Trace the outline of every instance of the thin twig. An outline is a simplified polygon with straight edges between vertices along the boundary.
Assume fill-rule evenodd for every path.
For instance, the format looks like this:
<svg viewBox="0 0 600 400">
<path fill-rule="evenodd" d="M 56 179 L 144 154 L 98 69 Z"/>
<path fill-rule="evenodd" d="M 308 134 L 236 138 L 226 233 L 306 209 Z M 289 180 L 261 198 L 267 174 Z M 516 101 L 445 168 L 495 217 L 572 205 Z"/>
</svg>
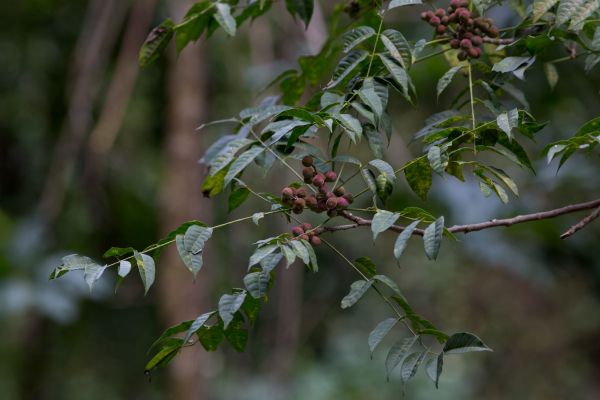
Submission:
<svg viewBox="0 0 600 400">
<path fill-rule="evenodd" d="M 600 207 L 594 210 L 594 211 L 579 222 L 570 228 L 564 233 L 560 237 L 562 240 L 566 239 L 585 227 L 587 225 L 600 216 Z"/>
</svg>

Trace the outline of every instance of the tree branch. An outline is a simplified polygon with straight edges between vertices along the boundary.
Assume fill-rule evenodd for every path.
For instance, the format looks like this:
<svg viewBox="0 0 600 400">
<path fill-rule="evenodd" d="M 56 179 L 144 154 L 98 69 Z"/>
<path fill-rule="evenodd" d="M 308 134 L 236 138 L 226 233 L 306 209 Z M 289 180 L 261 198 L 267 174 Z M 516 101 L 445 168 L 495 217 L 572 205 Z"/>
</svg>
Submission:
<svg viewBox="0 0 600 400">
<path fill-rule="evenodd" d="M 582 229 L 587 225 L 600 216 L 600 207 L 597 207 L 594 211 L 579 222 L 570 228 L 564 233 L 559 237 L 564 240 L 571 236 L 578 231 Z"/>
<path fill-rule="evenodd" d="M 516 216 L 511 218 L 501 219 L 494 219 L 480 223 L 460 225 L 455 225 L 448 228 L 448 231 L 452 233 L 467 233 L 502 226 L 506 227 L 527 222 L 536 221 L 554 218 L 563 215 L 591 209 L 597 209 L 591 214 L 582 220 L 571 228 L 560 237 L 565 239 L 584 227 L 600 215 L 600 198 L 592 201 L 570 205 L 563 207 L 551 210 Z M 351 224 L 321 227 L 317 229 L 317 234 L 324 232 L 333 232 L 352 229 L 362 226 L 371 226 L 372 220 L 357 216 L 347 211 L 341 211 L 338 215 L 354 223 Z M 406 228 L 404 226 L 392 225 L 388 230 L 400 233 Z M 413 235 L 423 236 L 425 230 L 421 229 L 415 229 Z"/>
</svg>

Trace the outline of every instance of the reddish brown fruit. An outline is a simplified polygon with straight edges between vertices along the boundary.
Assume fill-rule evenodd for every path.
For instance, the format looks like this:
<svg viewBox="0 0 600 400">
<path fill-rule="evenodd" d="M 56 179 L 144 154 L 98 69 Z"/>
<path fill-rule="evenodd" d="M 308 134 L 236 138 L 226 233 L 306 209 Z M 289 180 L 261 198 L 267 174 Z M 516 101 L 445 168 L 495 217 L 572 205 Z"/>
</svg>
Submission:
<svg viewBox="0 0 600 400">
<path fill-rule="evenodd" d="M 481 49 L 476 47 L 474 47 L 470 49 L 469 48 L 468 53 L 469 57 L 474 58 L 479 58 L 481 55 Z"/>
<path fill-rule="evenodd" d="M 422 12 L 420 15 L 421 19 L 426 21 L 427 20 L 429 19 L 428 14 L 427 12 Z"/>
<path fill-rule="evenodd" d="M 328 192 L 328 188 L 326 184 L 321 185 L 318 189 L 319 191 L 319 192 L 323 194 L 327 194 Z"/>
<path fill-rule="evenodd" d="M 339 197 L 337 201 L 337 205 L 338 209 L 348 208 L 349 204 L 348 200 L 343 197 Z"/>
<path fill-rule="evenodd" d="M 346 193 L 343 195 L 343 199 L 344 197 L 350 204 L 353 203 L 353 195 L 350 193 Z"/>
<path fill-rule="evenodd" d="M 312 236 L 310 239 L 310 243 L 314 246 L 318 246 L 321 245 L 321 239 L 317 236 Z"/>
<path fill-rule="evenodd" d="M 293 189 L 289 187 L 285 187 L 282 191 L 282 197 L 284 200 L 288 200 L 293 198 Z"/>
<path fill-rule="evenodd" d="M 303 234 L 304 232 L 302 228 L 298 226 L 296 226 L 292 228 L 292 232 L 294 236 L 299 236 Z"/>
<path fill-rule="evenodd" d="M 493 38 L 497 38 L 499 35 L 499 29 L 494 26 L 492 26 L 488 31 L 489 36 Z"/>
<path fill-rule="evenodd" d="M 439 25 L 441 21 L 439 17 L 435 16 L 434 16 L 430 19 L 429 23 L 434 26 L 435 26 Z"/>
<path fill-rule="evenodd" d="M 441 18 L 441 24 L 446 25 L 449 23 L 449 17 L 447 16 L 445 16 Z"/>
<path fill-rule="evenodd" d="M 460 47 L 463 49 L 468 49 L 472 47 L 472 42 L 468 39 L 462 39 L 460 43 Z"/>
<path fill-rule="evenodd" d="M 325 181 L 328 182 L 334 182 L 337 178 L 337 174 L 333 171 L 329 171 L 325 173 Z"/>
<path fill-rule="evenodd" d="M 336 196 L 343 196 L 345 193 L 345 188 L 341 186 L 335 188 L 333 192 Z"/>
<path fill-rule="evenodd" d="M 302 240 L 308 241 L 309 239 L 308 235 L 304 234 L 298 237 Z"/>
<path fill-rule="evenodd" d="M 477 35 L 471 38 L 472 43 L 476 46 L 480 46 L 483 42 L 483 40 L 481 36 L 477 36 Z"/>
<path fill-rule="evenodd" d="M 310 167 L 313 165 L 314 161 L 312 157 L 307 155 L 308 156 L 303 157 L 302 162 L 302 164 L 306 167 Z"/>
<path fill-rule="evenodd" d="M 294 202 L 294 207 L 297 207 L 304 208 L 306 204 L 305 200 L 301 198 L 297 198 Z"/>
<path fill-rule="evenodd" d="M 308 177 L 311 178 L 315 175 L 315 172 L 313 167 L 304 167 L 302 171 L 303 176 L 306 178 Z"/>
<path fill-rule="evenodd" d="M 301 227 L 304 231 L 305 232 L 306 232 L 312 229 L 312 225 L 309 223 L 303 223 L 301 226 Z"/>
<path fill-rule="evenodd" d="M 303 207 L 300 207 L 295 205 L 292 209 L 293 213 L 297 214 L 301 214 L 303 211 L 304 210 Z"/>
<path fill-rule="evenodd" d="M 318 173 L 313 177 L 312 182 L 316 187 L 320 187 L 324 185 L 325 179 L 324 175 L 320 173 Z"/>
<path fill-rule="evenodd" d="M 306 206 L 312 209 L 314 209 L 317 205 L 317 200 L 315 196 L 313 194 L 305 199 Z"/>
<path fill-rule="evenodd" d="M 440 18 L 441 18 L 446 15 L 446 11 L 444 9 L 440 8 L 439 8 L 435 11 L 435 15 Z"/>
<path fill-rule="evenodd" d="M 444 34 L 446 31 L 447 27 L 444 25 L 438 25 L 436 28 L 436 32 L 439 34 Z"/>
<path fill-rule="evenodd" d="M 462 50 L 457 54 L 457 58 L 461 61 L 465 60 L 467 57 L 467 53 L 463 50 Z"/>
<path fill-rule="evenodd" d="M 332 209 L 327 211 L 327 215 L 332 218 L 336 216 L 337 216 L 337 211 L 334 209 Z"/>
<path fill-rule="evenodd" d="M 326 201 L 326 205 L 328 209 L 332 209 L 336 208 L 338 203 L 338 199 L 335 197 L 331 197 Z"/>
<path fill-rule="evenodd" d="M 305 189 L 304 188 L 300 188 L 296 190 L 295 195 L 300 198 L 305 198 L 307 194 Z"/>
<path fill-rule="evenodd" d="M 458 39 L 452 39 L 450 42 L 450 46 L 455 49 L 458 49 L 460 46 L 460 40 Z"/>
<path fill-rule="evenodd" d="M 453 9 L 455 9 L 459 7 L 460 7 L 461 1 L 459 0 L 451 0 L 450 5 Z"/>
</svg>

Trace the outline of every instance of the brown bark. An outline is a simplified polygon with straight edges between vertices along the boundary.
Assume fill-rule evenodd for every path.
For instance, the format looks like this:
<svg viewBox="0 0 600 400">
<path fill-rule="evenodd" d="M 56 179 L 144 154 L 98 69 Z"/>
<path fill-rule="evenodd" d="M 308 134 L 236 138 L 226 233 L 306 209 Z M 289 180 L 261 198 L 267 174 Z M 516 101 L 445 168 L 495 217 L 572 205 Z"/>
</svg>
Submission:
<svg viewBox="0 0 600 400">
<path fill-rule="evenodd" d="M 161 201 L 162 230 L 164 234 L 188 219 L 199 219 L 211 223 L 211 211 L 209 202 L 202 197 L 200 186 L 201 180 L 200 168 L 197 162 L 202 153 L 200 138 L 195 129 L 206 117 L 206 92 L 202 52 L 199 46 L 189 46 L 177 57 L 171 53 L 168 76 L 168 101 L 167 128 L 165 144 L 165 170 Z M 185 320 L 192 319 L 208 308 L 209 302 L 207 296 L 210 286 L 210 268 L 203 268 L 194 284 L 191 275 L 180 260 L 175 248 L 171 246 L 165 252 L 161 259 L 157 285 L 160 294 L 159 307 L 165 325 L 173 325 Z M 169 366 L 169 381 L 170 391 L 169 398 L 178 400 L 205 399 L 207 392 L 206 382 L 201 373 L 203 367 L 206 353 L 197 345 L 181 352 Z M 192 3 L 185 0 L 169 0 L 169 14 L 178 20 Z M 209 265 L 210 248 L 205 252 L 204 265 Z"/>
</svg>

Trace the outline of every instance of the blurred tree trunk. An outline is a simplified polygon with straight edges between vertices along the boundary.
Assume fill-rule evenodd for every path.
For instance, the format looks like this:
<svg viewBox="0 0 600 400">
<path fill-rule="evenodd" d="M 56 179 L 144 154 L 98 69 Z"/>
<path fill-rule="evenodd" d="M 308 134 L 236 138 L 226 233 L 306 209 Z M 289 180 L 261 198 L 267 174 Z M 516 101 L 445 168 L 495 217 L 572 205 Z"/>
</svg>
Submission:
<svg viewBox="0 0 600 400">
<path fill-rule="evenodd" d="M 171 54 L 168 73 L 168 105 L 165 146 L 164 144 L 165 169 L 161 200 L 162 231 L 163 235 L 188 219 L 199 219 L 209 223 L 211 219 L 210 203 L 202 197 L 200 168 L 197 162 L 202 153 L 200 138 L 195 129 L 206 116 L 206 90 L 202 52 L 199 46 L 189 46 L 178 56 Z M 170 325 L 194 318 L 208 307 L 207 294 L 210 287 L 209 268 L 202 269 L 195 284 L 190 273 L 184 266 L 174 247 L 170 247 L 162 257 L 157 286 L 160 291 L 159 307 L 165 324 Z M 169 370 L 170 399 L 182 400 L 207 398 L 207 385 L 202 373 L 204 353 L 200 346 L 194 346 L 181 352 L 170 365 Z M 169 15 L 175 20 L 179 20 L 192 3 L 186 0 L 169 0 Z"/>
</svg>

